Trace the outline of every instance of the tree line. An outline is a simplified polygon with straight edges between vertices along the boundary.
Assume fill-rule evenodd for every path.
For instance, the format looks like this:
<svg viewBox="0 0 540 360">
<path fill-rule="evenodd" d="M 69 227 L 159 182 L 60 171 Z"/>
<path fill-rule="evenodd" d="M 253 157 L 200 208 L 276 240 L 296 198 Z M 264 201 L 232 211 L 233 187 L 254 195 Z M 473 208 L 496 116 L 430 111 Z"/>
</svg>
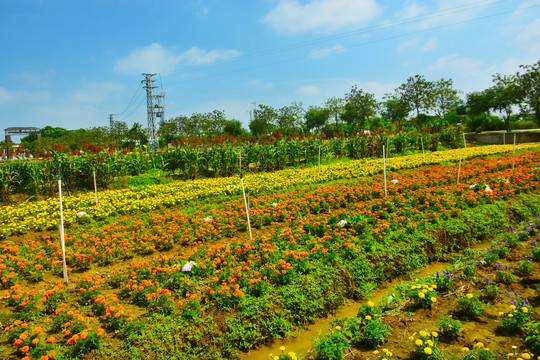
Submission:
<svg viewBox="0 0 540 360">
<path fill-rule="evenodd" d="M 254 109 L 248 129 L 243 128 L 241 122 L 235 119 L 227 119 L 224 111 L 216 110 L 205 113 L 194 113 L 190 116 L 183 115 L 159 122 L 158 134 L 161 148 L 179 138 L 213 137 L 225 134 L 242 137 L 262 135 L 268 135 L 276 131 L 286 134 L 319 133 L 324 130 L 344 133 L 349 135 L 362 129 L 378 130 L 393 126 L 412 127 L 422 130 L 427 128 L 436 131 L 449 124 L 463 124 L 468 131 L 505 130 L 540 127 L 540 61 L 532 65 L 521 65 L 517 74 L 505 75 L 497 74 L 493 76 L 493 86 L 481 91 L 471 92 L 460 98 L 461 91 L 454 88 L 452 79 L 428 80 L 422 75 L 411 76 L 391 93 L 385 95 L 379 102 L 374 95 L 354 85 L 343 97 L 331 97 L 322 104 L 305 108 L 300 101 L 278 108 L 263 104 Z M 41 141 L 34 134 L 23 138 L 21 142 L 31 149 L 50 147 L 57 142 L 74 149 L 80 148 L 81 143 L 116 144 L 125 149 L 148 144 L 147 130 L 141 123 L 134 123 L 130 128 L 124 121 L 114 121 L 111 126 L 72 130 L 47 126 L 41 129 Z"/>
</svg>

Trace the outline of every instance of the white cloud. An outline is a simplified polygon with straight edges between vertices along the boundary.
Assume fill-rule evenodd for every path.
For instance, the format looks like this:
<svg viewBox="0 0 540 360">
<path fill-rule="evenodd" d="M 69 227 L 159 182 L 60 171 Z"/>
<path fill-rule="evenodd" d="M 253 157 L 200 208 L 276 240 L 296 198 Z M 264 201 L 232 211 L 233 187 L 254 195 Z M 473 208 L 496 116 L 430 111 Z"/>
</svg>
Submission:
<svg viewBox="0 0 540 360">
<path fill-rule="evenodd" d="M 440 58 L 427 68 L 427 71 L 431 72 L 446 73 L 444 72 L 452 73 L 456 73 L 461 72 L 465 76 L 474 75 L 484 71 L 485 67 L 486 67 L 483 61 L 474 58 L 462 56 L 457 54 L 450 54 Z"/>
<path fill-rule="evenodd" d="M 173 51 L 164 47 L 157 43 L 131 51 L 128 56 L 122 59 L 118 60 L 114 67 L 115 71 L 122 73 L 140 73 L 144 72 L 161 73 L 167 73 L 173 71 L 178 64 L 182 62 L 192 65 L 200 65 L 212 63 L 218 61 L 227 60 L 242 55 L 238 50 L 216 49 L 208 51 L 197 47 L 193 47 L 181 54 L 177 54 Z"/>
<path fill-rule="evenodd" d="M 51 94 L 47 91 L 30 92 L 23 90 L 9 90 L 3 87 L 0 87 L 0 105 L 4 105 L 16 103 L 18 102 L 23 103 L 32 103 L 49 100 L 51 98 Z"/>
<path fill-rule="evenodd" d="M 404 21 L 413 21 L 414 27 L 423 30 L 431 28 L 454 24 L 470 20 L 479 16 L 483 11 L 496 2 L 495 0 L 487 0 L 483 1 L 473 0 L 455 0 L 453 1 L 441 0 L 431 2 L 434 6 L 429 7 L 416 1 L 408 1 L 404 7 L 398 11 L 397 18 Z"/>
<path fill-rule="evenodd" d="M 528 52 L 532 54 L 536 54 L 540 53 L 540 17 L 531 23 L 527 25 L 517 37 L 516 42 L 524 49 Z"/>
<path fill-rule="evenodd" d="M 418 39 L 410 39 L 412 40 L 408 40 L 401 42 L 398 46 L 398 51 L 401 52 L 402 52 L 410 48 L 415 47 L 418 43 Z"/>
<path fill-rule="evenodd" d="M 428 52 L 437 48 L 438 47 L 437 38 L 435 37 L 430 39 L 419 49 L 423 52 Z"/>
<path fill-rule="evenodd" d="M 309 54 L 308 53 L 308 58 L 320 58 L 328 56 L 334 54 L 342 53 L 346 51 L 346 48 L 340 44 L 336 44 L 335 46 L 328 48 L 320 48 L 311 50 Z"/>
<path fill-rule="evenodd" d="M 270 89 L 274 87 L 274 84 L 270 82 L 264 82 L 260 79 L 254 79 L 246 82 L 246 86 L 250 87 L 254 87 L 260 89 Z"/>
<path fill-rule="evenodd" d="M 65 99 L 66 102 L 80 105 L 85 104 L 95 104 L 95 105 L 103 103 L 113 94 L 122 92 L 125 87 L 121 84 L 108 81 L 104 81 L 104 82 L 84 84 L 82 88 L 70 92 L 66 94 Z"/>
<path fill-rule="evenodd" d="M 295 92 L 296 94 L 302 96 L 317 96 L 320 94 L 321 90 L 319 87 L 310 85 L 305 85 L 298 88 Z"/>
<path fill-rule="evenodd" d="M 194 65 L 202 65 L 212 63 L 217 61 L 221 61 L 231 59 L 240 56 L 241 54 L 239 51 L 235 50 L 219 49 L 215 49 L 208 51 L 201 49 L 197 47 L 193 47 L 183 53 L 176 58 L 178 61 L 182 61 Z"/>
<path fill-rule="evenodd" d="M 294 33 L 305 32 L 319 29 L 327 31 L 333 31 L 353 25 L 360 25 L 365 24 L 372 20 L 381 12 L 375 0 L 312 0 L 304 5 L 295 0 L 281 0 L 261 21 L 278 32 L 283 33 Z"/>
</svg>

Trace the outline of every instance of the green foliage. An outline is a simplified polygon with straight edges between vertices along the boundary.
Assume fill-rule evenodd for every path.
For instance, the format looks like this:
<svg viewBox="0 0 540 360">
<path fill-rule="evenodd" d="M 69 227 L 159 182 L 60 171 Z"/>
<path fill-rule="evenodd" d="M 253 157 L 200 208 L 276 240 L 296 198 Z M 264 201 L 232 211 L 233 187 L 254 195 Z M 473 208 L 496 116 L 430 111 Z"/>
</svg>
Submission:
<svg viewBox="0 0 540 360">
<path fill-rule="evenodd" d="M 515 276 L 510 272 L 507 270 L 496 270 L 496 278 L 497 282 L 502 283 L 508 285 L 515 281 Z"/>
<path fill-rule="evenodd" d="M 472 349 L 474 350 L 467 351 L 465 355 L 460 359 L 463 360 L 496 360 L 497 358 L 496 354 L 491 350 L 487 349 L 482 346 L 476 346 Z M 478 343 L 475 345 L 481 344 L 483 343 Z"/>
<path fill-rule="evenodd" d="M 510 333 L 520 332 L 524 329 L 524 325 L 529 322 L 532 318 L 532 308 L 524 305 L 511 305 L 509 313 L 502 314 L 501 327 Z"/>
<path fill-rule="evenodd" d="M 231 346 L 226 344 L 222 333 L 217 329 L 216 325 L 211 317 L 202 316 L 189 320 L 179 317 L 172 317 L 155 314 L 147 319 L 144 331 L 138 334 L 134 333 L 129 337 L 131 346 L 123 348 L 121 352 L 115 355 L 119 358 L 146 359 L 150 360 L 178 358 L 180 353 L 185 360 L 215 360 L 234 357 L 235 352 Z"/>
<path fill-rule="evenodd" d="M 540 322 L 534 320 L 525 326 L 526 334 L 525 342 L 529 347 L 532 352 L 538 356 L 540 353 Z"/>
<path fill-rule="evenodd" d="M 528 260 L 524 261 L 519 261 L 516 268 L 517 272 L 523 276 L 530 275 L 533 271 L 533 265 L 532 261 Z"/>
<path fill-rule="evenodd" d="M 476 294 L 469 293 L 464 296 L 460 296 L 457 301 L 455 311 L 458 316 L 463 319 L 467 320 L 471 317 L 473 319 L 483 314 L 485 310 L 484 306 Z"/>
<path fill-rule="evenodd" d="M 442 338 L 450 340 L 456 339 L 462 330 L 462 324 L 459 320 L 455 319 L 450 316 L 444 316 L 439 318 L 439 333 Z"/>
<path fill-rule="evenodd" d="M 315 352 L 316 359 L 325 360 L 339 360 L 343 359 L 345 355 L 345 351 L 350 345 L 349 341 L 341 331 L 341 329 L 336 329 L 329 334 L 325 336 L 321 336 L 321 334 L 313 340 L 317 343 L 313 348 Z"/>
<path fill-rule="evenodd" d="M 359 342 L 370 348 L 374 349 L 386 342 L 390 334 L 391 327 L 383 324 L 380 317 L 372 318 L 367 318 L 366 316 L 365 320 L 366 324 L 362 329 L 360 337 Z"/>
</svg>

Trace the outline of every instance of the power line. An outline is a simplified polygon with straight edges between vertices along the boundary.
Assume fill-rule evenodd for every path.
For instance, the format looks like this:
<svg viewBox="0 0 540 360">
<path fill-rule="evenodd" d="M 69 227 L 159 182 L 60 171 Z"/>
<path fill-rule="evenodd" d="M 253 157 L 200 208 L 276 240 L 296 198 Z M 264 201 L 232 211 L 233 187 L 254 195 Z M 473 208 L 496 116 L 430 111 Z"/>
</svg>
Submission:
<svg viewBox="0 0 540 360">
<path fill-rule="evenodd" d="M 141 89 L 142 91 L 141 84 L 140 82 L 137 88 L 137 89 L 131 98 L 126 107 L 122 112 L 113 115 L 121 115 L 127 111 L 135 102 L 137 99 L 142 93 L 138 94 Z"/>
<path fill-rule="evenodd" d="M 380 39 L 353 44 L 347 47 L 350 48 L 368 45 L 383 42 L 389 40 L 431 31 L 434 30 L 472 22 L 482 20 L 499 16 L 518 11 L 523 11 L 540 6 L 540 5 L 531 5 L 533 6 L 526 7 L 516 10 L 506 11 L 484 16 L 462 21 L 460 21 L 449 24 L 433 27 L 427 29 L 404 33 Z M 213 78 L 256 69 L 299 60 L 305 59 L 309 57 L 309 54 L 276 61 L 269 63 L 247 67 L 241 69 L 198 77 L 191 79 L 173 82 L 174 84 L 191 82 L 197 80 Z"/>
<path fill-rule="evenodd" d="M 196 70 L 210 68 L 222 65 L 240 62 L 255 58 L 267 57 L 266 56 L 307 47 L 334 40 L 355 36 L 372 32 L 425 20 L 430 20 L 441 16 L 468 11 L 487 5 L 493 5 L 510 1 L 512 0 L 501 0 L 497 1 L 489 0 L 483 0 L 477 2 L 441 10 L 426 14 L 412 17 L 399 21 L 391 22 L 384 24 L 367 27 L 361 29 L 344 32 L 329 36 L 307 41 L 294 43 L 285 46 L 245 55 L 234 59 L 217 62 L 212 64 L 189 66 L 180 71 L 168 73 L 168 76 L 187 73 Z M 505 14 L 512 11 L 502 13 Z"/>
</svg>

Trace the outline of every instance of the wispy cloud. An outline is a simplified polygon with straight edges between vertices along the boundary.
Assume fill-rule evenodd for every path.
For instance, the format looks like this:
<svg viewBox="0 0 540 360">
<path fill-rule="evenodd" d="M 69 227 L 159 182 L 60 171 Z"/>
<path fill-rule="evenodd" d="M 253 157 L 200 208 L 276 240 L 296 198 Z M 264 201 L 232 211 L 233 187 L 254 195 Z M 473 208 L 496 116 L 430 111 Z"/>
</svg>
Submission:
<svg viewBox="0 0 540 360">
<path fill-rule="evenodd" d="M 320 48 L 311 50 L 309 54 L 308 53 L 308 58 L 320 58 L 328 56 L 334 54 L 342 53 L 346 51 L 346 48 L 340 44 L 337 44 L 332 47 L 326 48 Z"/>
<path fill-rule="evenodd" d="M 302 4 L 295 0 L 281 0 L 261 21 L 276 31 L 282 33 L 295 33 L 306 32 L 314 30 L 333 31 L 355 25 L 364 25 L 378 16 L 380 9 L 375 0 L 313 0 L 306 3 Z"/>
<path fill-rule="evenodd" d="M 254 79 L 247 81 L 246 84 L 248 87 L 252 87 L 260 89 L 270 89 L 274 87 L 274 84 L 270 82 L 264 82 L 260 79 Z"/>
<path fill-rule="evenodd" d="M 18 103 L 32 103 L 44 101 L 50 100 L 51 96 L 50 92 L 46 91 L 31 92 L 23 90 L 9 90 L 3 87 L 0 87 L 0 105 L 4 105 Z"/>
<path fill-rule="evenodd" d="M 295 92 L 296 94 L 302 96 L 317 96 L 321 93 L 321 89 L 319 87 L 311 85 L 305 85 L 298 88 Z"/>
<path fill-rule="evenodd" d="M 230 59 L 240 56 L 241 52 L 231 49 L 215 49 L 208 51 L 197 47 L 193 47 L 179 54 L 156 43 L 131 51 L 128 56 L 117 61 L 114 67 L 115 71 L 121 73 L 137 73 L 144 72 L 167 73 L 172 72 L 181 62 L 191 65 L 202 65 Z"/>
<path fill-rule="evenodd" d="M 438 47 L 437 38 L 435 37 L 430 39 L 419 49 L 423 52 L 428 52 L 437 48 Z"/>
<path fill-rule="evenodd" d="M 404 7 L 397 12 L 397 18 L 401 20 L 418 20 L 413 22 L 413 27 L 422 30 L 470 20 L 477 17 L 496 2 L 495 0 L 474 1 L 470 0 L 456 0 L 452 1 L 442 0 L 438 0 L 433 2 L 430 2 L 431 6 L 415 1 L 407 1 Z"/>
<path fill-rule="evenodd" d="M 540 54 L 540 18 L 528 24 L 516 38 L 517 43 L 524 49 L 525 49 L 532 54 Z"/>
</svg>

